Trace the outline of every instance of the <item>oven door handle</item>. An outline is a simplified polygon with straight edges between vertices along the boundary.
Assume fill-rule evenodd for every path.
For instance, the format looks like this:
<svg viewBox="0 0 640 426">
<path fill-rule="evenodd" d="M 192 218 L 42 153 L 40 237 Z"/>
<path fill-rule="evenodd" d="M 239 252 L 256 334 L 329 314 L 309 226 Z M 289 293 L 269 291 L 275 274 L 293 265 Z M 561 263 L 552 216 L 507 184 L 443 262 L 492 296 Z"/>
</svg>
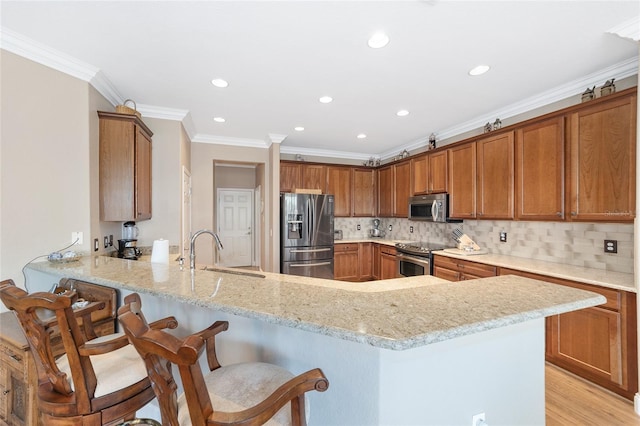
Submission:
<svg viewBox="0 0 640 426">
<path fill-rule="evenodd" d="M 411 256 L 404 254 L 397 254 L 395 258 L 399 261 L 410 261 L 422 266 L 429 266 L 430 262 L 429 258 L 425 258 L 413 256 Z"/>
</svg>

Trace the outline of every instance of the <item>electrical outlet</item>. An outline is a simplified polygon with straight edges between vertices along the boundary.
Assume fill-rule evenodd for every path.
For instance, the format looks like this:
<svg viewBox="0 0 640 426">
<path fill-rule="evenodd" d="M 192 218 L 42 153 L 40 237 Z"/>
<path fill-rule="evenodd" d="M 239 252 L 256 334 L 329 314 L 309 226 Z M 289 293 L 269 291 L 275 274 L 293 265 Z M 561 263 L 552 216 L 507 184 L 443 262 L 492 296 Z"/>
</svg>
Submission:
<svg viewBox="0 0 640 426">
<path fill-rule="evenodd" d="M 617 240 L 604 240 L 604 252 L 607 253 L 617 253 Z"/>
<path fill-rule="evenodd" d="M 98 238 L 95 238 L 94 241 L 94 251 L 98 251 L 99 249 L 99 242 Z"/>
<path fill-rule="evenodd" d="M 109 236 L 109 246 L 111 246 L 112 248 L 113 244 L 113 236 L 111 233 Z"/>
<path fill-rule="evenodd" d="M 499 233 L 500 242 L 507 242 L 507 233 L 503 231 Z"/>
<path fill-rule="evenodd" d="M 409 232 L 412 233 L 414 232 L 414 230 L 413 226 L 410 226 L 409 228 Z"/>
<path fill-rule="evenodd" d="M 388 225 L 388 231 L 391 232 L 392 230 L 392 225 Z"/>
<path fill-rule="evenodd" d="M 360 231 L 361 229 L 361 225 L 359 224 L 357 224 L 357 230 Z"/>
<path fill-rule="evenodd" d="M 74 244 L 82 245 L 83 243 L 83 232 L 72 232 L 71 241 Z"/>
<path fill-rule="evenodd" d="M 104 247 L 105 249 L 109 247 L 109 240 L 108 236 L 104 236 Z"/>
<path fill-rule="evenodd" d="M 481 413 L 474 415 L 472 418 L 472 426 L 485 426 L 486 424 L 486 418 L 485 413 Z"/>
</svg>

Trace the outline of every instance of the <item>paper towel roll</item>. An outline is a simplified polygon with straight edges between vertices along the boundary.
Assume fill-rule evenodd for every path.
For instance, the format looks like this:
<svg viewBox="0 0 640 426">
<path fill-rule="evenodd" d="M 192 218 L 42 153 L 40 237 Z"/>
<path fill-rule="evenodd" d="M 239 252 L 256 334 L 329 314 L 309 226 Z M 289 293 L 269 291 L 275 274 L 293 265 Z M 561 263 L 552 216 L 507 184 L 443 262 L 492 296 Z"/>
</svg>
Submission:
<svg viewBox="0 0 640 426">
<path fill-rule="evenodd" d="M 159 239 L 161 240 L 154 240 L 152 249 L 151 260 L 152 263 L 158 263 L 169 264 L 169 240 Z"/>
<path fill-rule="evenodd" d="M 154 282 L 159 283 L 166 282 L 169 278 L 169 266 L 160 264 L 153 264 L 151 265 L 153 277 Z"/>
</svg>

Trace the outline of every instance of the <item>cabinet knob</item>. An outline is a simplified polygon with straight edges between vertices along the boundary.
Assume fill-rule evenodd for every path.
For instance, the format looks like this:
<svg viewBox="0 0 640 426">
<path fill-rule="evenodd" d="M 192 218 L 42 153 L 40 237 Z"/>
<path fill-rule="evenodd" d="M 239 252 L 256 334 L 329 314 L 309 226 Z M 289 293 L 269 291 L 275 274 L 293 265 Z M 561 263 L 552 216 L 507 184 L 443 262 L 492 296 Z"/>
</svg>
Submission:
<svg viewBox="0 0 640 426">
<path fill-rule="evenodd" d="M 8 390 L 4 390 L 2 393 L 3 395 L 7 395 L 10 391 L 10 389 L 6 389 Z"/>
<path fill-rule="evenodd" d="M 556 214 L 559 218 L 560 217 L 562 216 L 562 212 L 556 212 Z"/>
<path fill-rule="evenodd" d="M 577 212 L 573 211 L 571 213 L 572 216 L 577 216 Z"/>
</svg>

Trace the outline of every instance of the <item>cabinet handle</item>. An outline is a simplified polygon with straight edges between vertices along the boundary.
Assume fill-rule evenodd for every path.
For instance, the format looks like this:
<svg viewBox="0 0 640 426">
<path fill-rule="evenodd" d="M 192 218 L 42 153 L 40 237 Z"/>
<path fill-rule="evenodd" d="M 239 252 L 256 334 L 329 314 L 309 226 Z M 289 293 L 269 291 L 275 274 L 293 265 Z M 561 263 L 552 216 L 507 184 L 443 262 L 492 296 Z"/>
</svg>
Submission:
<svg viewBox="0 0 640 426">
<path fill-rule="evenodd" d="M 13 354 L 12 353 L 11 358 L 12 358 L 17 361 L 22 361 L 22 358 L 20 356 Z"/>
<path fill-rule="evenodd" d="M 556 212 L 556 214 L 559 218 L 560 217 L 562 216 L 562 212 Z"/>
<path fill-rule="evenodd" d="M 8 395 L 6 394 L 10 393 L 11 390 L 9 388 L 8 390 L 4 390 L 3 393 L 3 395 Z"/>
</svg>

